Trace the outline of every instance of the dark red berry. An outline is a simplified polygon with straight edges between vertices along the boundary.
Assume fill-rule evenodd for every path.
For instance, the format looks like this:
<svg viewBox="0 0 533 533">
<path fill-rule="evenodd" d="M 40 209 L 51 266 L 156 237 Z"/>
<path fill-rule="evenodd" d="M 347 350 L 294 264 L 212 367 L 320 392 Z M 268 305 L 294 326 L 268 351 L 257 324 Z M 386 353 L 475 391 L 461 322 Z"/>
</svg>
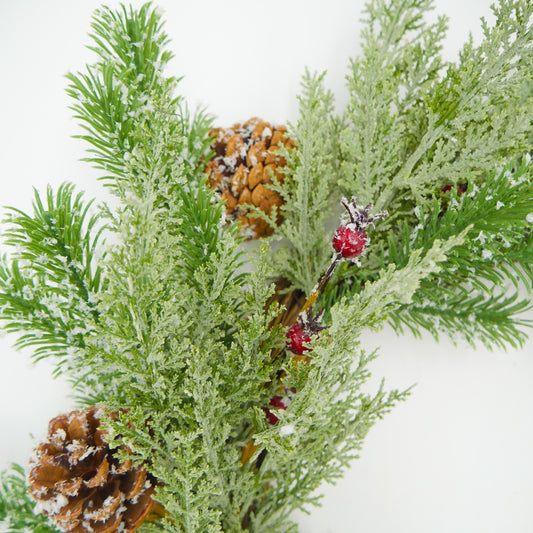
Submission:
<svg viewBox="0 0 533 533">
<path fill-rule="evenodd" d="M 457 194 L 459 195 L 463 194 L 467 191 L 468 187 L 467 183 L 462 183 L 457 185 Z M 451 184 L 447 184 L 441 188 L 441 192 L 445 193 L 451 191 L 453 187 Z"/>
<path fill-rule="evenodd" d="M 298 322 L 291 326 L 287 332 L 287 336 L 289 340 L 288 348 L 295 354 L 300 355 L 305 351 L 311 351 L 311 349 L 302 344 L 310 342 L 311 338 L 308 334 L 304 332 L 302 325 Z"/>
<path fill-rule="evenodd" d="M 333 239 L 333 247 L 337 253 L 341 254 L 343 258 L 350 259 L 354 259 L 362 254 L 369 242 L 367 234 L 363 231 L 356 228 L 354 224 L 350 223 L 340 226 L 335 233 Z"/>
<path fill-rule="evenodd" d="M 286 410 L 286 406 L 284 400 L 281 396 L 274 396 L 269 403 L 270 406 L 281 409 Z M 268 421 L 271 425 L 275 425 L 279 420 L 279 419 L 270 409 L 266 408 L 264 410 Z"/>
</svg>

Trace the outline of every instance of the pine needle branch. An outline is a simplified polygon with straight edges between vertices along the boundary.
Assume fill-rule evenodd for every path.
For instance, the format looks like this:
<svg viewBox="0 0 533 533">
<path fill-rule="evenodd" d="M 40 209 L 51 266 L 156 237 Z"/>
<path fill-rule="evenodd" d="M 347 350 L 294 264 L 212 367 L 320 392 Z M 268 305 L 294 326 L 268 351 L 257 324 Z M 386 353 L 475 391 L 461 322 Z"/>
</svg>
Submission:
<svg viewBox="0 0 533 533">
<path fill-rule="evenodd" d="M 173 123 L 181 135 L 181 142 L 175 147 L 174 158 L 188 166 L 190 180 L 198 180 L 201 174 L 198 168 L 209 144 L 208 135 L 211 120 L 203 110 L 191 114 L 182 97 L 172 95 L 180 79 L 162 77 L 162 70 L 174 54 L 165 48 L 169 41 L 158 12 L 148 2 L 137 11 L 123 6 L 119 11 L 103 8 L 95 12 L 90 36 L 94 44 L 90 47 L 100 59 L 93 65 L 87 67 L 87 73 L 67 74 L 70 84 L 66 92 L 75 100 L 72 108 L 86 134 L 79 136 L 90 144 L 88 160 L 107 173 L 103 177 L 111 187 L 116 187 L 116 180 L 126 179 L 125 162 L 139 142 L 137 131 L 151 119 L 160 104 L 174 118 Z"/>
<path fill-rule="evenodd" d="M 95 302 L 105 282 L 104 269 L 96 263 L 100 251 L 100 240 L 105 227 L 100 224 L 100 216 L 90 213 L 92 202 L 84 203 L 82 193 L 75 195 L 73 185 L 63 184 L 54 195 L 52 188 L 48 187 L 45 203 L 36 190 L 32 216 L 10 207 L 6 221 L 7 227 L 3 234 L 6 244 L 14 248 L 10 260 L 3 258 L 0 270 L 0 316 L 7 331 L 23 333 L 16 342 L 17 347 L 35 346 L 34 358 L 38 359 L 52 355 L 63 357 L 71 350 L 85 346 L 84 336 L 91 334 L 92 325 L 99 320 Z"/>
<path fill-rule="evenodd" d="M 395 328 L 411 320 L 420 327 L 427 328 L 436 336 L 439 329 L 455 338 L 460 330 L 470 343 L 476 338 L 488 345 L 520 345 L 526 338 L 520 328 L 530 324 L 517 316 L 529 309 L 528 301 L 517 301 L 517 295 L 498 294 L 509 280 L 517 290 L 523 285 L 530 290 L 533 285 L 531 262 L 533 255 L 531 221 L 533 210 L 533 188 L 529 158 L 525 158 L 517 168 L 511 165 L 489 175 L 480 187 L 471 181 L 462 195 L 457 188 L 434 198 L 429 210 L 416 209 L 418 223 L 414 230 L 406 224 L 399 240 L 390 235 L 388 241 L 379 245 L 368 258 L 366 276 L 356 281 L 351 276 L 358 273 L 353 270 L 344 270 L 344 278 L 327 297 L 327 301 L 334 300 L 344 294 L 349 294 L 374 277 L 373 268 L 382 268 L 392 263 L 402 268 L 416 250 L 427 251 L 437 239 L 447 239 L 466 230 L 466 238 L 448 257 L 437 277 L 422 283 L 414 298 L 414 303 L 394 311 L 390 317 Z M 471 317 L 466 321 L 459 323 L 459 317 Z M 443 319 L 437 318 L 442 311 Z"/>
<path fill-rule="evenodd" d="M 434 283 L 422 283 L 421 296 L 432 290 L 433 301 L 422 300 L 417 294 L 412 304 L 390 315 L 391 324 L 399 333 L 408 328 L 415 336 L 420 337 L 420 330 L 423 329 L 429 332 L 438 340 L 440 333 L 446 333 L 453 341 L 464 340 L 473 346 L 480 342 L 490 349 L 496 348 L 503 349 L 510 347 L 519 349 L 528 338 L 523 329 L 533 327 L 533 320 L 520 319 L 520 314 L 532 310 L 529 300 L 519 300 L 519 292 L 508 296 L 504 293 L 494 295 L 478 293 L 471 294 L 455 291 L 446 291 L 443 287 L 434 288 Z"/>
<path fill-rule="evenodd" d="M 12 464 L 9 470 L 5 471 L 0 474 L 0 531 L 12 533 L 57 533 L 58 530 L 49 524 L 45 516 L 36 510 L 36 504 L 29 495 L 24 469 L 20 465 Z"/>
</svg>

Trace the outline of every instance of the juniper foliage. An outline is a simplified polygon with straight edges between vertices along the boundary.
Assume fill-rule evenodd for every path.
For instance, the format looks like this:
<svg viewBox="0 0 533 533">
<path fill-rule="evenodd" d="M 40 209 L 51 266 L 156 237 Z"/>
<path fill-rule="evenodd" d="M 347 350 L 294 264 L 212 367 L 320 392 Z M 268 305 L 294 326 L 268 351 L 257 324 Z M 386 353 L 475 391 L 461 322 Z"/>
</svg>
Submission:
<svg viewBox="0 0 533 533">
<path fill-rule="evenodd" d="M 306 71 L 302 81 L 301 94 L 298 98 L 299 104 L 299 119 L 295 125 L 289 125 L 289 135 L 295 142 L 298 148 L 293 150 L 281 146 L 280 155 L 287 160 L 287 166 L 279 168 L 284 175 L 283 184 L 276 181 L 272 188 L 280 193 L 284 201 L 282 208 L 284 222 L 277 229 L 276 212 L 270 218 L 270 222 L 276 230 L 274 239 L 285 239 L 286 245 L 279 249 L 274 256 L 276 273 L 291 282 L 293 288 L 302 290 L 306 294 L 310 293 L 321 274 L 326 270 L 331 255 L 329 235 L 325 228 L 330 219 L 333 206 L 338 204 L 337 185 L 338 168 L 337 170 L 338 134 L 339 125 L 333 114 L 334 95 L 324 87 L 325 72 L 319 75 Z"/>
</svg>

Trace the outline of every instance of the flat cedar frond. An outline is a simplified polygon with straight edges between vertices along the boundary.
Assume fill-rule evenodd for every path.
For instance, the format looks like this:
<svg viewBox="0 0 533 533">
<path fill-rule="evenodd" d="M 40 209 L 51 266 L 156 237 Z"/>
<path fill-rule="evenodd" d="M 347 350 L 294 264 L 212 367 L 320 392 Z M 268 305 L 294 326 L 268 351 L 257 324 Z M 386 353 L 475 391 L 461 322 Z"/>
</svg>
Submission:
<svg viewBox="0 0 533 533">
<path fill-rule="evenodd" d="M 433 24 L 425 23 L 424 16 L 432 7 L 431 0 L 411 0 L 404 2 L 387 2 L 376 0 L 368 3 L 366 9 L 368 16 L 362 35 L 363 58 L 352 60 L 347 78 L 350 100 L 344 115 L 345 128 L 341 132 L 341 162 L 342 176 L 340 183 L 345 196 L 356 195 L 362 204 L 374 203 L 410 155 L 416 149 L 427 127 L 423 103 L 426 93 L 431 92 L 442 68 L 442 61 L 439 55 L 447 21 L 442 16 Z"/>
<path fill-rule="evenodd" d="M 526 338 L 519 328 L 530 324 L 514 315 L 529 310 L 528 300 L 516 302 L 518 296 L 493 295 L 495 290 L 509 280 L 518 288 L 521 282 L 530 288 L 533 283 L 531 264 L 532 255 L 530 215 L 533 211 L 533 184 L 531 178 L 531 166 L 525 157 L 519 168 L 506 167 L 500 172 L 489 175 L 481 188 L 471 184 L 463 195 L 457 197 L 457 192 L 448 196 L 448 205 L 445 212 L 437 198 L 430 212 L 418 212 L 420 222 L 413 232 L 407 227 L 400 244 L 389 240 L 388 247 L 381 252 L 381 263 L 392 262 L 398 265 L 404 264 L 415 249 L 427 249 L 436 238 L 443 238 L 467 229 L 467 238 L 449 257 L 438 277 L 423 284 L 416 296 L 416 304 L 397 310 L 392 318 L 393 324 L 398 325 L 412 320 L 419 327 L 426 327 L 436 336 L 439 328 L 454 337 L 459 330 L 472 343 L 476 338 L 487 344 L 519 346 Z M 469 317 L 459 328 L 461 318 Z M 406 317 L 401 316 L 405 309 Z M 442 317 L 437 317 L 442 310 Z"/>
<path fill-rule="evenodd" d="M 338 203 L 335 192 L 338 172 L 335 159 L 338 149 L 336 139 L 336 123 L 333 116 L 333 94 L 324 88 L 325 73 L 318 75 L 306 72 L 302 81 L 302 93 L 299 97 L 299 118 L 296 124 L 290 126 L 289 135 L 296 143 L 297 149 L 281 148 L 280 153 L 287 161 L 287 166 L 279 170 L 284 174 L 283 184 L 277 182 L 271 187 L 280 193 L 284 201 L 281 211 L 283 222 L 275 234 L 286 239 L 289 245 L 278 251 L 274 257 L 276 269 L 280 276 L 290 281 L 293 288 L 297 288 L 309 294 L 321 274 L 327 267 L 330 256 L 330 249 L 326 223 L 331 212 L 333 202 Z M 271 223 L 276 226 L 276 214 Z"/>
<path fill-rule="evenodd" d="M 442 19 L 431 27 L 423 22 L 421 15 L 431 7 L 429 0 L 386 4 L 380 1 L 369 2 L 369 27 L 364 33 L 364 57 L 352 63 L 352 71 L 348 79 L 351 100 L 345 115 L 346 129 L 342 134 L 344 178 L 341 182 L 347 194 L 358 194 L 363 202 L 372 201 L 378 209 L 387 209 L 391 214 L 388 223 L 380 226 L 380 230 L 389 229 L 416 205 L 424 205 L 430 195 L 440 187 L 458 182 L 466 176 L 479 178 L 503 159 L 523 154 L 528 147 L 532 124 L 529 109 L 522 102 L 522 86 L 529 77 L 532 52 L 531 18 L 533 11 L 532 3 L 504 0 L 494 9 L 497 19 L 493 28 L 483 23 L 485 40 L 477 47 L 468 42 L 461 53 L 459 63 L 446 65 L 446 74 L 441 78 L 443 65 L 438 57 L 444 26 Z"/>
</svg>

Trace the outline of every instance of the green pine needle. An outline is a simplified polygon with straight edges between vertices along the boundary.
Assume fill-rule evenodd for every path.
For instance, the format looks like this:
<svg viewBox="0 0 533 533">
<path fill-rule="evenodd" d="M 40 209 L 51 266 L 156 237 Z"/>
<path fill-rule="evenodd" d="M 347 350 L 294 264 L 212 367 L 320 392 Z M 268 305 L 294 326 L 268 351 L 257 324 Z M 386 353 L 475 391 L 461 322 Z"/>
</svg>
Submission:
<svg viewBox="0 0 533 533">
<path fill-rule="evenodd" d="M 50 525 L 44 515 L 40 513 L 36 510 L 36 504 L 29 495 L 24 469 L 20 465 L 12 464 L 9 470 L 5 471 L 0 474 L 0 531 L 12 533 L 57 533 L 57 529 Z"/>
</svg>

